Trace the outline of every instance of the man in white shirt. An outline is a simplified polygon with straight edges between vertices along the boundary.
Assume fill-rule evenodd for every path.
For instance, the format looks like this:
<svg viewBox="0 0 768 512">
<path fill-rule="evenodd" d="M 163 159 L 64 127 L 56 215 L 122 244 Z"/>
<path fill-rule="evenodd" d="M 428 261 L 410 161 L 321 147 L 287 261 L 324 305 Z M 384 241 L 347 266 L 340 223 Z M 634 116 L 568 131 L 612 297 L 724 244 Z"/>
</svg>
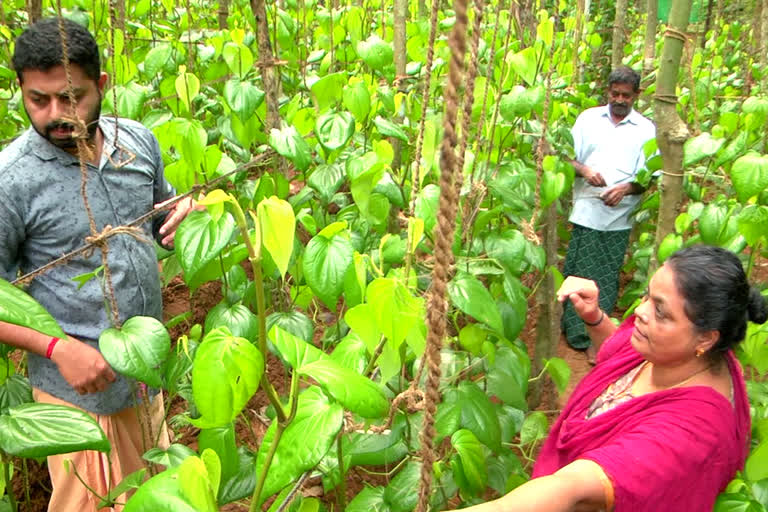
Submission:
<svg viewBox="0 0 768 512">
<path fill-rule="evenodd" d="M 645 167 L 644 143 L 656 137 L 654 124 L 632 108 L 638 96 L 640 76 L 629 67 L 618 67 L 609 75 L 608 104 L 586 110 L 577 119 L 572 129 L 576 158 L 572 162 L 577 176 L 573 189 L 573 208 L 569 220 L 572 224 L 571 236 L 563 272 L 565 276 L 574 275 L 594 280 L 600 289 L 600 308 L 608 314 L 612 313 L 618 294 L 618 276 L 628 244 L 632 224 L 631 215 L 640 201 L 645 188 L 634 180 L 639 172 Z M 590 362 L 594 362 L 594 352 L 584 324 L 575 312 L 571 304 L 566 302 L 562 325 L 569 345 L 577 349 L 586 350 Z"/>
</svg>

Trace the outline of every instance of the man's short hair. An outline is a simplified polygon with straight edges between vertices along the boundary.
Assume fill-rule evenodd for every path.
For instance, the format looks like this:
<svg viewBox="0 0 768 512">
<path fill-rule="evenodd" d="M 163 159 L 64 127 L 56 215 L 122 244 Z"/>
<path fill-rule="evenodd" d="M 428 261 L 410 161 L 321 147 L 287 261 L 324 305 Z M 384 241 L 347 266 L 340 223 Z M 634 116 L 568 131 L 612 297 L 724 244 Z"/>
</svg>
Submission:
<svg viewBox="0 0 768 512">
<path fill-rule="evenodd" d="M 639 92 L 640 88 L 640 76 L 636 71 L 626 66 L 619 66 L 610 73 L 608 81 L 609 81 L 609 87 L 616 83 L 628 84 L 632 86 L 634 92 Z"/>
<path fill-rule="evenodd" d="M 59 27 L 59 18 L 44 18 L 30 26 L 17 38 L 12 63 L 20 82 L 23 82 L 23 71 L 28 70 L 46 71 L 63 64 L 63 57 L 61 39 Z M 86 28 L 75 22 L 65 18 L 62 21 L 65 34 L 69 60 L 71 64 L 76 64 L 82 69 L 87 77 L 97 81 L 100 76 L 100 58 L 98 46 L 94 38 Z"/>
</svg>

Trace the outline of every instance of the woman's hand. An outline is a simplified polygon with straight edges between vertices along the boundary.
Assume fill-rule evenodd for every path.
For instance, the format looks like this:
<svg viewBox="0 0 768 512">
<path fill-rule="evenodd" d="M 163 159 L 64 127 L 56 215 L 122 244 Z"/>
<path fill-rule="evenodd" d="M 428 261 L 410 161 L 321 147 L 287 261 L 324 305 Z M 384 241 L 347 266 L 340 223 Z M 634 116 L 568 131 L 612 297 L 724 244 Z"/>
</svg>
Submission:
<svg viewBox="0 0 768 512">
<path fill-rule="evenodd" d="M 582 320 L 589 324 L 595 324 L 602 314 L 600 310 L 598 301 L 599 295 L 599 291 L 594 281 L 574 276 L 569 276 L 565 280 L 557 292 L 557 300 L 562 303 L 566 300 L 570 300 L 576 312 Z"/>
</svg>

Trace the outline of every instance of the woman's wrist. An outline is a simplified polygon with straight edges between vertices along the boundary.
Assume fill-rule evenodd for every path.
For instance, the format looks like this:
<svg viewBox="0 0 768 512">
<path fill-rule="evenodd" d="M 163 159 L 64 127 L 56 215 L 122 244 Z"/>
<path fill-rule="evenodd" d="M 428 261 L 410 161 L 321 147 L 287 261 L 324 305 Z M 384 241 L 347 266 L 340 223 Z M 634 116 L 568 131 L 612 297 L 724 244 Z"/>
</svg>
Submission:
<svg viewBox="0 0 768 512">
<path fill-rule="evenodd" d="M 605 316 L 604 311 L 600 309 L 598 310 L 599 314 L 593 318 L 595 318 L 596 319 L 590 321 L 586 318 L 582 318 L 584 324 L 590 327 L 595 327 L 599 325 L 604 320 Z"/>
</svg>

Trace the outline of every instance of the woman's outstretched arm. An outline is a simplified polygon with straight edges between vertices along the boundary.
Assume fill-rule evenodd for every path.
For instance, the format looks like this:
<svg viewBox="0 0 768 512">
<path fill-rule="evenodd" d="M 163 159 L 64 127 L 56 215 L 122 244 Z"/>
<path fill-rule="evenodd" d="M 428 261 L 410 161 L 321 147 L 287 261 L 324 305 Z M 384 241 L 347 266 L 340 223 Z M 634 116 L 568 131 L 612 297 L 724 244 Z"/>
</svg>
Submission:
<svg viewBox="0 0 768 512">
<path fill-rule="evenodd" d="M 611 509 L 613 505 L 613 487 L 605 473 L 597 463 L 587 460 L 577 460 L 551 475 L 533 479 L 504 496 L 496 500 L 467 508 L 461 512 L 572 512 L 587 511 L 594 512 Z"/>
</svg>

